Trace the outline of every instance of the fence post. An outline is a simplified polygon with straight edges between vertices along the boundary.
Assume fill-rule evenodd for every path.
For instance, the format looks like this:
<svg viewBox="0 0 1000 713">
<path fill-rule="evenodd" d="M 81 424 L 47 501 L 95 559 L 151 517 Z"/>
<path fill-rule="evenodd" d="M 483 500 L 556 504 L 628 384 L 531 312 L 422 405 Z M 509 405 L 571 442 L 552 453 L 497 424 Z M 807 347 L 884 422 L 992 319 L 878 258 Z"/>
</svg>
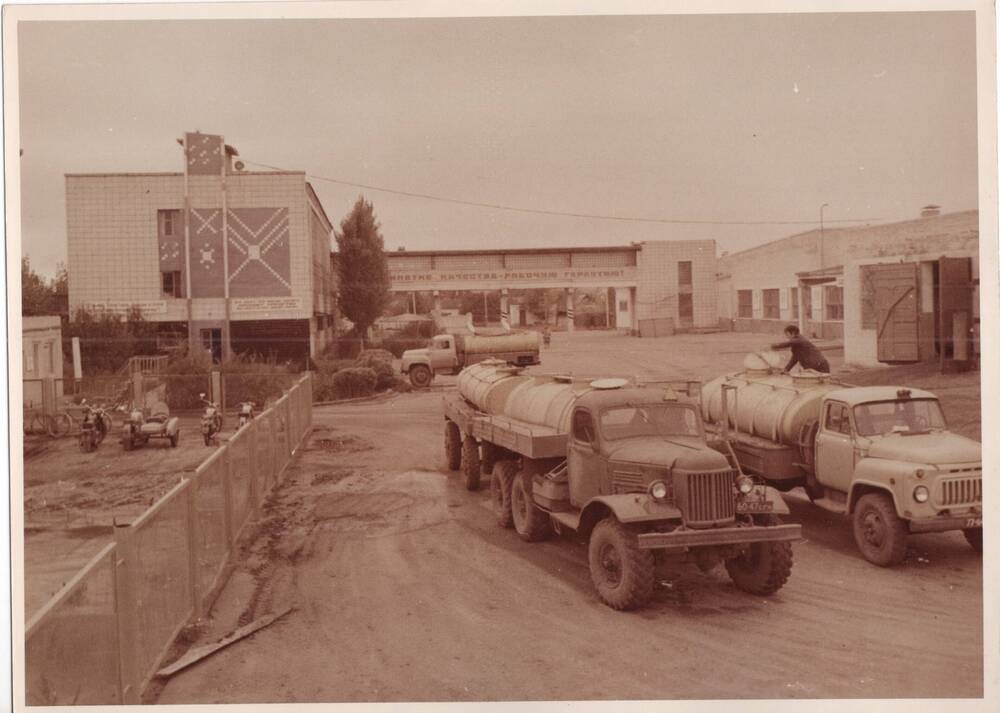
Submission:
<svg viewBox="0 0 1000 713">
<path fill-rule="evenodd" d="M 119 676 L 121 692 L 121 700 L 123 704 L 139 704 L 141 700 L 141 672 L 138 668 L 139 659 L 138 625 L 135 578 L 137 557 L 133 532 L 130 525 L 120 525 L 116 523 L 114 529 L 115 548 L 114 557 L 116 614 L 118 633 Z"/>
<path fill-rule="evenodd" d="M 232 553 L 234 549 L 236 530 L 233 516 L 232 483 L 231 473 L 232 469 L 231 447 L 227 444 L 223 446 L 223 461 L 224 465 L 222 478 L 223 482 L 224 516 L 224 525 L 228 550 L 228 554 Z"/>
<path fill-rule="evenodd" d="M 189 589 L 192 605 L 192 610 L 196 619 L 200 619 L 203 614 L 203 606 L 200 594 L 199 567 L 199 548 L 197 504 L 196 479 L 186 479 L 187 484 L 185 496 L 187 520 L 187 533 L 189 576 Z"/>
<path fill-rule="evenodd" d="M 256 424 L 253 420 L 247 425 L 243 427 L 249 431 L 243 438 L 249 441 L 248 454 L 250 498 L 250 502 L 252 505 L 252 511 L 256 514 L 259 509 L 262 493 L 259 492 L 256 474 L 257 467 L 256 460 L 257 451 L 256 442 Z"/>
</svg>

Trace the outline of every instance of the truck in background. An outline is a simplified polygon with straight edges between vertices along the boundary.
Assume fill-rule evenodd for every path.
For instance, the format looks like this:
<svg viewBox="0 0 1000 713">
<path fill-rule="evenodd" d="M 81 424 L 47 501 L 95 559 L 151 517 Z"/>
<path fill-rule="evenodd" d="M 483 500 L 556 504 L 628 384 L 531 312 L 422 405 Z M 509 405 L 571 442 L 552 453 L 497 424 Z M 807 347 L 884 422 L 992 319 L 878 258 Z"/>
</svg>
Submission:
<svg viewBox="0 0 1000 713">
<path fill-rule="evenodd" d="M 619 611 L 641 607 L 653 596 L 655 564 L 693 563 L 706 572 L 723 562 L 732 581 L 742 591 L 769 596 L 784 586 L 792 567 L 791 542 L 800 539 L 800 525 L 782 525 L 777 515 L 789 512 L 779 493 L 744 476 L 722 443 L 708 444 L 697 404 L 670 388 L 629 386 L 623 378 L 578 382 L 568 377 L 530 376 L 495 359 L 466 368 L 458 377 L 458 389 L 444 398 L 444 443 L 449 468 L 463 471 L 467 489 L 479 488 L 481 472 L 491 472 L 491 496 L 498 525 L 513 528 L 522 539 L 533 543 L 557 532 L 569 532 L 587 540 L 591 578 L 601 600 Z"/>
<path fill-rule="evenodd" d="M 536 332 L 519 332 L 499 335 L 464 335 L 443 334 L 432 337 L 429 347 L 404 351 L 402 356 L 401 373 L 408 376 L 412 384 L 418 388 L 428 386 L 436 374 L 456 374 L 466 367 L 488 359 L 498 359 L 511 365 L 524 366 L 540 364 L 540 335 Z"/>
<path fill-rule="evenodd" d="M 702 415 L 719 436 L 728 440 L 742 469 L 784 492 L 800 485 L 818 507 L 851 517 L 855 541 L 864 558 L 879 566 L 891 566 L 904 561 L 908 534 L 961 530 L 972 548 L 982 552 L 982 475 L 981 444 L 949 431 L 936 395 L 926 391 L 896 386 L 853 387 L 816 372 L 785 375 L 767 355 L 748 355 L 742 372 L 719 377 L 703 386 Z"/>
</svg>

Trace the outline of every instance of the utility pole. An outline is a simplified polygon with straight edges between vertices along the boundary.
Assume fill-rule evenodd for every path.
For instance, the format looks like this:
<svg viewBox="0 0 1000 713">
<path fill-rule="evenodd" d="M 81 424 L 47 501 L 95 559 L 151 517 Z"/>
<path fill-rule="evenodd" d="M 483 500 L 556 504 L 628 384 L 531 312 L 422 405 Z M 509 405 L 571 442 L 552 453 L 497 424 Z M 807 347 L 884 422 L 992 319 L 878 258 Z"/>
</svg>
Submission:
<svg viewBox="0 0 1000 713">
<path fill-rule="evenodd" d="M 820 206 L 820 253 L 819 257 L 820 263 L 820 272 L 825 268 L 825 241 L 824 218 L 824 208 L 830 205 L 825 203 Z M 824 338 L 824 328 L 826 308 L 826 296 L 825 283 L 820 283 L 823 287 L 820 292 L 821 298 L 821 303 L 819 324 L 820 328 L 820 338 Z"/>
</svg>

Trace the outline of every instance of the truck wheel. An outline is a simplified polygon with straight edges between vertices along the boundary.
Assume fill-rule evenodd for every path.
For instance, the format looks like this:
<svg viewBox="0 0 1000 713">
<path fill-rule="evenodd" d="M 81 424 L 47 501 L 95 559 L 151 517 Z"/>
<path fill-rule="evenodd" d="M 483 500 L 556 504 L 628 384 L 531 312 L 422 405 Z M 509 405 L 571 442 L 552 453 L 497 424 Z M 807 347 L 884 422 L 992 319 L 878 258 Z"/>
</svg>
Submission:
<svg viewBox="0 0 1000 713">
<path fill-rule="evenodd" d="M 481 471 L 479 452 L 479 447 L 474 437 L 470 435 L 466 435 L 462 445 L 462 467 L 465 483 L 467 490 L 474 491 L 479 488 Z"/>
<path fill-rule="evenodd" d="M 493 472 L 494 465 L 498 462 L 501 454 L 499 448 L 493 444 L 487 441 L 483 441 L 481 448 L 481 473 L 488 474 Z"/>
<path fill-rule="evenodd" d="M 725 569 L 738 589 L 755 595 L 769 595 L 779 590 L 785 583 L 790 575 L 793 562 L 791 543 L 785 542 L 754 542 L 740 555 L 725 561 Z M 780 519 L 772 514 L 754 519 L 756 525 L 775 526 L 780 524 Z"/>
<path fill-rule="evenodd" d="M 515 461 L 507 460 L 496 461 L 493 467 L 490 486 L 492 504 L 499 526 L 510 529 L 514 524 L 512 511 L 511 496 L 512 482 L 518 471 L 518 465 Z"/>
<path fill-rule="evenodd" d="M 981 554 L 982 552 L 982 528 L 971 528 L 962 530 L 967 541 L 975 551 Z"/>
<path fill-rule="evenodd" d="M 628 529 L 613 517 L 607 517 L 596 525 L 590 537 L 588 550 L 590 571 L 593 583 L 601 599 L 610 607 L 617 610 L 629 610 L 641 607 L 647 603 L 652 596 L 654 583 L 654 559 L 652 551 L 640 549 L 635 533 Z"/>
<path fill-rule="evenodd" d="M 122 439 L 123 446 L 125 451 L 130 451 L 134 448 L 134 444 L 133 440 L 131 436 L 128 436 Z"/>
<path fill-rule="evenodd" d="M 169 437 L 170 447 L 176 447 L 178 443 L 179 437 L 179 430 Z"/>
<path fill-rule="evenodd" d="M 884 493 L 868 493 L 860 498 L 856 506 L 853 519 L 853 531 L 858 548 L 867 560 L 879 566 L 886 567 L 901 563 L 904 559 L 906 548 L 907 529 L 905 523 L 897 516 L 892 498 Z"/>
<path fill-rule="evenodd" d="M 448 470 L 455 471 L 460 470 L 462 459 L 462 442 L 461 433 L 457 424 L 447 419 L 445 429 L 445 452 Z"/>
<path fill-rule="evenodd" d="M 433 376 L 429 368 L 425 365 L 415 365 L 410 367 L 409 372 L 409 377 L 412 385 L 417 388 L 423 388 L 428 386 L 431 382 Z"/>
<path fill-rule="evenodd" d="M 512 482 L 510 499 L 512 512 L 513 525 L 521 539 L 530 542 L 540 541 L 548 537 L 552 531 L 550 518 L 548 514 L 536 506 L 532 497 L 531 476 L 522 470 L 515 475 Z"/>
</svg>

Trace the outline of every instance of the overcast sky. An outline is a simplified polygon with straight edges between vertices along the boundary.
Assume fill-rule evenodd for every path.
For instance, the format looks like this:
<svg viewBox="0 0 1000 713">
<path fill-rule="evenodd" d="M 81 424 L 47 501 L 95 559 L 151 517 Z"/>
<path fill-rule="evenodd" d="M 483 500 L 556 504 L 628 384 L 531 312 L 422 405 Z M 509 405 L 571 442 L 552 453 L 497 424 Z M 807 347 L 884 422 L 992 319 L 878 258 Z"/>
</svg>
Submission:
<svg viewBox="0 0 1000 713">
<path fill-rule="evenodd" d="M 645 239 L 715 239 L 722 250 L 737 250 L 816 227 L 812 225 L 712 225 L 647 223 L 536 215 L 438 202 L 326 182 L 319 177 L 471 201 L 563 212 L 700 221 L 818 221 L 823 202 L 827 221 L 916 218 L 922 205 L 937 202 L 946 212 L 977 208 L 976 66 L 974 13 L 941 13 L 254 21 L 38 22 L 19 25 L 23 248 L 39 271 L 50 275 L 66 254 L 64 172 L 182 171 L 179 137 L 187 130 L 222 134 L 246 162 L 306 171 L 332 221 L 339 223 L 360 192 L 373 201 L 389 249 L 610 245 Z"/>
</svg>

